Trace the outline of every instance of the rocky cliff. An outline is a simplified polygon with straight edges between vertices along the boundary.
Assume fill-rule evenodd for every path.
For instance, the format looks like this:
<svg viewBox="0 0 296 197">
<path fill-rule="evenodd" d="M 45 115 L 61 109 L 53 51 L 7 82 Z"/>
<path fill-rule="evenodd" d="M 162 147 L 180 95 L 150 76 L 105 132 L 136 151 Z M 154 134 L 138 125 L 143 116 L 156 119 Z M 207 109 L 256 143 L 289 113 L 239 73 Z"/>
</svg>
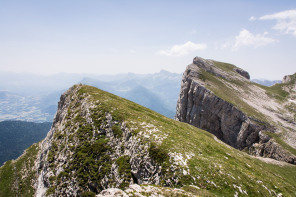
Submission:
<svg viewBox="0 0 296 197">
<path fill-rule="evenodd" d="M 229 64 L 204 59 L 196 57 L 191 65 L 187 67 L 183 75 L 180 94 L 177 105 L 176 120 L 188 123 L 192 125 L 210 132 L 226 143 L 237 149 L 246 150 L 251 154 L 265 157 L 269 157 L 281 161 L 296 164 L 295 147 L 295 135 L 296 131 L 295 112 L 293 106 L 295 110 L 295 101 L 290 99 L 294 98 L 283 89 L 287 87 L 288 82 L 291 83 L 293 77 L 285 77 L 284 83 L 280 85 L 278 84 L 270 88 L 259 85 L 249 81 L 250 77 L 248 72 Z M 289 89 L 293 92 L 293 87 Z M 279 139 L 281 134 L 283 139 Z"/>
<path fill-rule="evenodd" d="M 281 162 L 265 159 L 259 159 L 242 152 L 227 145 L 212 135 L 205 131 L 184 123 L 170 119 L 137 104 L 90 86 L 80 85 L 75 85 L 62 95 L 58 106 L 58 110 L 51 129 L 45 139 L 29 148 L 22 156 L 15 161 L 6 162 L 0 169 L 0 196 L 127 196 L 245 196 L 288 196 L 296 190 L 295 178 L 296 174 L 296 166 Z"/>
<path fill-rule="evenodd" d="M 74 86 L 61 96 L 58 109 L 52 128 L 43 142 L 41 146 L 39 165 L 39 174 L 37 190 L 37 196 L 43 196 L 44 194 L 58 196 L 77 196 L 84 195 L 86 191 L 90 193 L 97 193 L 108 188 L 123 188 L 133 183 L 140 184 L 161 184 L 167 186 L 176 185 L 179 181 L 177 177 L 177 169 L 168 169 L 166 173 L 160 164 L 162 164 L 169 157 L 166 152 L 161 152 L 157 144 L 153 142 L 144 144 L 142 136 L 147 135 L 142 132 L 136 133 L 135 129 L 131 128 L 132 124 L 127 127 L 126 122 L 122 116 L 115 109 L 105 105 L 98 100 L 95 102 L 81 91 L 80 86 Z M 141 126 L 149 128 L 154 125 L 147 125 L 144 121 Z"/>
</svg>

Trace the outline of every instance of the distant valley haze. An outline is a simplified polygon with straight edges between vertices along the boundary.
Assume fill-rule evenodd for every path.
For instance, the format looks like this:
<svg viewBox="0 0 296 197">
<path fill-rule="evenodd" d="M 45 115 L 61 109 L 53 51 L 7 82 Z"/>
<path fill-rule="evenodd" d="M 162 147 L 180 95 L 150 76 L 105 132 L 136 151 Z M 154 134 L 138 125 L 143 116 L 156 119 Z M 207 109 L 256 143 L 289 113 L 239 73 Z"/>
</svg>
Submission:
<svg viewBox="0 0 296 197">
<path fill-rule="evenodd" d="M 284 76 L 295 72 L 296 30 L 296 2 L 291 0 L 273 1 L 264 0 L 259 2 L 254 0 L 230 1 L 141 1 L 128 0 L 120 2 L 116 1 L 93 0 L 85 1 L 22 1 L 15 1 L 0 1 L 0 44 L 0 120 L 23 120 L 36 122 L 51 121 L 57 108 L 57 103 L 61 94 L 72 85 L 79 83 L 89 84 L 123 97 L 132 100 L 167 116 L 173 119 L 183 71 L 195 56 L 231 63 L 246 70 L 256 82 L 271 86 L 275 81 L 279 82 Z"/>
<path fill-rule="evenodd" d="M 199 1 L 167 1 L 137 1 L 131 0 L 118 2 L 113 0 L 63 1 L 23 1 L 18 0 L 14 1 L 0 1 L 0 30 L 0 72 L 31 73 L 45 75 L 61 73 L 90 73 L 94 75 L 111 75 L 123 73 L 151 74 L 166 70 L 173 73 L 182 73 L 195 56 L 231 63 L 248 71 L 252 78 L 261 78 L 271 80 L 280 79 L 284 76 L 295 72 L 296 26 L 296 4 L 295 0 L 271 1 L 266 0 L 258 1 L 252 0 L 232 1 Z M 42 79 L 37 82 L 42 84 Z"/>
<path fill-rule="evenodd" d="M 100 197 L 108 196 L 296 196 L 296 12 L 296 0 L 212 0 L 208 1 L 198 0 L 52 0 L 48 1 L 24 0 L 0 1 L 0 196 L 82 196 Z"/>
<path fill-rule="evenodd" d="M 65 92 L 67 89 L 75 84 L 81 83 L 93 86 L 130 100 L 142 105 L 170 118 L 174 118 L 178 96 L 180 89 L 182 74 L 174 73 L 163 70 L 153 74 L 137 74 L 131 73 L 112 75 L 75 74 L 65 73 L 54 74 L 46 76 L 34 74 L 4 73 L 0 73 L 0 121 L 7 120 L 19 120 L 35 122 L 51 122 L 56 112 L 59 99 L 61 94 Z M 272 81 L 266 80 L 253 79 L 254 82 L 264 85 L 269 86 L 275 83 L 279 83 L 280 79 Z"/>
</svg>

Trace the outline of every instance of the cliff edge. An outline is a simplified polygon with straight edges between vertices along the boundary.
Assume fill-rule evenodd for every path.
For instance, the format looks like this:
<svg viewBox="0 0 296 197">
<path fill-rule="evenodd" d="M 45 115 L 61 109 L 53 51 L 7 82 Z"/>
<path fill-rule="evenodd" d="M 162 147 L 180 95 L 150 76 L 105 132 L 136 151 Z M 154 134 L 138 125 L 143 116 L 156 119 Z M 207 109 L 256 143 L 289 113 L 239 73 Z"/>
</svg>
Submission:
<svg viewBox="0 0 296 197">
<path fill-rule="evenodd" d="M 199 57 L 195 57 L 192 64 L 188 65 L 183 75 L 180 94 L 177 105 L 176 114 L 176 120 L 189 123 L 194 126 L 205 130 L 213 134 L 226 143 L 235 148 L 246 151 L 253 155 L 272 158 L 280 161 L 284 161 L 292 164 L 296 164 L 295 147 L 296 138 L 295 103 L 295 90 L 293 84 L 295 85 L 294 75 L 286 77 L 282 84 L 277 84 L 271 87 L 267 87 L 251 82 L 249 73 L 240 68 L 230 64 L 204 59 Z"/>
<path fill-rule="evenodd" d="M 231 147 L 224 143 L 208 132 L 185 123 L 170 119 L 144 107 L 122 98 L 90 86 L 80 85 L 75 85 L 65 92 L 61 97 L 55 119 L 50 131 L 45 139 L 26 150 L 23 155 L 16 160 L 6 162 L 0 169 L 0 196 L 50 196 L 82 196 L 100 197 L 107 196 L 188 196 L 288 196 L 296 190 L 295 176 L 296 172 L 296 166 L 288 163 L 254 157 Z"/>
</svg>

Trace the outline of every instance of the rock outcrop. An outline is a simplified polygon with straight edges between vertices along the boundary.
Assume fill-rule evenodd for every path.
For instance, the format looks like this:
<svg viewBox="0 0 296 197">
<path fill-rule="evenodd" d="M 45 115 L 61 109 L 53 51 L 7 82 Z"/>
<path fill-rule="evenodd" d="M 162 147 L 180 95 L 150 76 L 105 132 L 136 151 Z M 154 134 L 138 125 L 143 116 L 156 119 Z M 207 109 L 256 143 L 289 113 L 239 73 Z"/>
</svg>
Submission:
<svg viewBox="0 0 296 197">
<path fill-rule="evenodd" d="M 242 76 L 249 80 L 250 78 L 250 76 L 248 72 L 240 68 L 235 68 L 234 71 L 238 73 Z"/>
<path fill-rule="evenodd" d="M 53 195 L 54 196 L 78 196 L 85 195 L 83 191 L 87 190 L 93 193 L 97 193 L 105 189 L 112 188 L 123 188 L 131 184 L 162 184 L 168 186 L 179 183 L 175 176 L 178 174 L 176 169 L 168 169 L 168 172 L 176 174 L 174 175 L 166 176 L 160 164 L 151 157 L 151 151 L 157 151 L 157 147 L 143 142 L 141 136 L 141 132 L 137 134 L 133 133 L 133 129 L 128 128 L 122 119 L 103 107 L 104 104 L 92 101 L 88 96 L 79 91 L 81 87 L 78 85 L 71 88 L 61 96 L 56 115 L 52 127 L 47 136 L 42 143 L 38 163 L 39 168 L 38 173 L 37 196 Z M 151 145 L 156 149 L 151 150 Z"/>
<path fill-rule="evenodd" d="M 288 75 L 284 76 L 282 82 L 283 84 L 287 84 L 287 87 L 285 88 L 288 92 L 292 93 L 293 96 L 296 97 L 295 94 L 296 96 L 296 73 L 292 74 L 294 75 Z"/>
<path fill-rule="evenodd" d="M 296 188 L 294 179 L 296 172 L 296 167 L 287 163 L 278 161 L 269 165 L 265 165 L 273 159 L 259 159 L 232 148 L 205 131 L 184 123 L 167 118 L 151 110 L 124 99 L 90 86 L 76 85 L 62 95 L 54 122 L 50 131 L 45 139 L 37 144 L 32 145 L 18 160 L 6 162 L 0 169 L 0 196 L 90 196 L 94 197 L 111 196 L 214 196 L 218 194 L 225 196 L 289 196 Z M 249 150 L 257 154 L 267 154 L 272 153 L 276 158 L 285 154 L 265 131 L 259 131 L 260 141 Z M 236 114 L 241 120 L 246 130 L 253 125 L 252 119 L 241 113 L 230 104 L 226 109 Z M 246 139 L 253 139 L 249 134 Z M 222 79 L 230 79 L 230 75 Z M 221 76 L 226 73 L 220 72 Z"/>
<path fill-rule="evenodd" d="M 207 89 L 192 78 L 191 72 L 187 73 L 183 75 L 182 86 L 177 108 L 176 120 L 184 122 L 187 122 L 192 125 L 210 132 L 216 136 L 221 140 L 234 147 L 240 149 L 251 146 L 253 143 L 258 142 L 258 133 L 265 128 L 264 127 L 253 123 L 248 117 L 233 105 L 214 95 L 211 91 Z"/>
<path fill-rule="evenodd" d="M 194 126 L 205 130 L 213 134 L 226 143 L 240 150 L 246 149 L 252 154 L 270 158 L 291 163 L 296 165 L 296 156 L 292 155 L 289 151 L 284 150 L 280 145 L 270 140 L 270 138 L 263 134 L 263 131 L 275 132 L 276 128 L 268 123 L 248 115 L 237 106 L 228 101 L 225 100 L 218 96 L 208 88 L 216 85 L 207 81 L 211 79 L 205 79 L 205 72 L 210 73 L 216 79 L 221 79 L 220 83 L 224 83 L 231 87 L 231 81 L 235 79 L 236 81 L 240 80 L 243 83 L 247 83 L 250 77 L 247 72 L 239 68 L 229 66 L 224 69 L 214 64 L 216 63 L 212 60 L 207 60 L 197 57 L 196 57 L 191 65 L 188 66 L 183 75 L 180 94 L 176 110 L 176 120 L 189 123 Z M 235 94 L 235 88 L 233 90 L 233 94 Z M 239 75 L 235 74 L 236 71 Z M 226 72 L 226 68 L 229 70 Z"/>
</svg>

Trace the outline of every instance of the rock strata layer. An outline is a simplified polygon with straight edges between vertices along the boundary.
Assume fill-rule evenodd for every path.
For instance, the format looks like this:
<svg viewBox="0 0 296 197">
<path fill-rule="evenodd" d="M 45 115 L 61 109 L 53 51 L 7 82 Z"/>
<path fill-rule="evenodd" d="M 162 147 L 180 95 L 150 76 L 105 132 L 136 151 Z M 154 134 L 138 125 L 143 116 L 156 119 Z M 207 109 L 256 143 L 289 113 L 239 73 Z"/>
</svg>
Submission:
<svg viewBox="0 0 296 197">
<path fill-rule="evenodd" d="M 284 149 L 264 134 L 264 131 L 274 132 L 274 128 L 268 124 L 247 115 L 234 105 L 224 100 L 217 96 L 210 90 L 206 86 L 202 76 L 202 72 L 208 72 L 214 75 L 226 79 L 230 76 L 215 66 L 213 60 L 207 60 L 197 57 L 196 57 L 191 65 L 188 66 L 183 75 L 181 84 L 181 88 L 176 110 L 176 115 L 175 119 L 179 121 L 186 122 L 194 126 L 210 132 L 226 143 L 233 147 L 241 150 L 246 149 L 252 154 L 260 156 L 269 157 L 280 161 L 284 161 L 289 163 L 296 164 L 296 157 Z M 241 80 L 243 81 L 250 78 L 249 74 L 245 71 L 239 68 L 232 69 L 240 75 L 235 77 L 236 79 L 245 78 Z"/>
</svg>

